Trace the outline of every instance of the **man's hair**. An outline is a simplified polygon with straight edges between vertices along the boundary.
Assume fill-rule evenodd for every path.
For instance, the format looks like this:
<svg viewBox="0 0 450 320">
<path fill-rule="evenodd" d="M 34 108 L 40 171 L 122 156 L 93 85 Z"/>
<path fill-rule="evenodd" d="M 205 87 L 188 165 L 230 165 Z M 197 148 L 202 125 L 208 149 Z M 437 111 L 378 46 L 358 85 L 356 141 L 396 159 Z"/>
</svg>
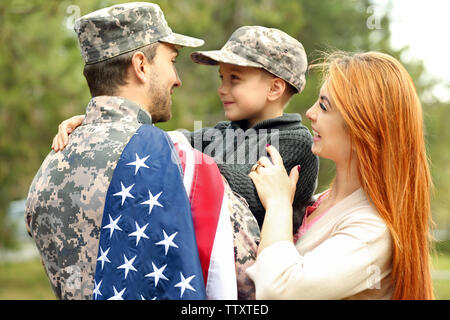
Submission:
<svg viewBox="0 0 450 320">
<path fill-rule="evenodd" d="M 127 71 L 129 66 L 131 65 L 131 61 L 134 54 L 139 51 L 143 53 L 149 62 L 150 62 L 154 59 L 159 42 L 157 42 L 146 46 L 123 54 L 101 62 L 93 64 L 86 64 L 84 68 L 83 73 L 87 81 L 92 97 L 104 95 L 112 96 L 116 95 L 118 87 L 127 84 Z"/>
</svg>

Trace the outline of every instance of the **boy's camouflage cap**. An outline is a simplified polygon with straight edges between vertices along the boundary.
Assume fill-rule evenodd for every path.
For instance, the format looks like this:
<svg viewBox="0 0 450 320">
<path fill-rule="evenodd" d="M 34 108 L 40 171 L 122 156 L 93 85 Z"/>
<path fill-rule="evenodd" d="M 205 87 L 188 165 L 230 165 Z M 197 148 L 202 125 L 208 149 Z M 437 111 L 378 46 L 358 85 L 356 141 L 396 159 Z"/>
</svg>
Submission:
<svg viewBox="0 0 450 320">
<path fill-rule="evenodd" d="M 163 13 L 159 6 L 153 3 L 139 2 L 121 4 L 98 10 L 81 17 L 75 23 L 74 28 L 78 36 L 82 55 L 86 64 L 92 64 L 97 63 L 145 46 L 158 41 L 182 46 L 195 47 L 203 45 L 203 40 L 173 33 L 166 21 Z"/>
<path fill-rule="evenodd" d="M 221 50 L 207 51 L 198 51 L 191 54 L 191 59 L 196 63 L 208 65 L 217 65 L 219 62 L 241 66 L 262 68 L 291 84 L 300 92 L 303 90 L 306 81 L 305 76 L 307 69 L 307 57 L 303 45 L 297 40 L 285 33 L 277 29 L 258 26 L 244 26 L 237 29 L 231 36 Z"/>
</svg>

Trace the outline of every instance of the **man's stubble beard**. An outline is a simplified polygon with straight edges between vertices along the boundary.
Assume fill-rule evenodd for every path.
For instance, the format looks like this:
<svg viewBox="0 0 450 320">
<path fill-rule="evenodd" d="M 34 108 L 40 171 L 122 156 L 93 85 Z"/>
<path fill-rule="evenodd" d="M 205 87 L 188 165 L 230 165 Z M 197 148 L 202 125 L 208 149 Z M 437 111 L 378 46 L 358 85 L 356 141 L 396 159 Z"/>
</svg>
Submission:
<svg viewBox="0 0 450 320">
<path fill-rule="evenodd" d="M 170 90 L 167 88 L 163 87 L 156 76 L 152 76 L 149 86 L 148 92 L 150 100 L 150 104 L 149 108 L 153 123 L 164 122 L 170 120 L 171 116 L 171 103 L 172 105 Z"/>
</svg>

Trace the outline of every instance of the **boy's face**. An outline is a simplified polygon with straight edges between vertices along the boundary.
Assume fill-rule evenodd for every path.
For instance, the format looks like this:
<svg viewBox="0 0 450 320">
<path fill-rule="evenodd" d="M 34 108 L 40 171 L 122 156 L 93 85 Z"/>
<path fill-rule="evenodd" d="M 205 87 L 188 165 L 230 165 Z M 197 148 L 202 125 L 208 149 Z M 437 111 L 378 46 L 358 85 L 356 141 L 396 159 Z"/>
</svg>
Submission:
<svg viewBox="0 0 450 320">
<path fill-rule="evenodd" d="M 267 96 L 270 90 L 272 77 L 261 69 L 250 67 L 243 67 L 235 65 L 220 63 L 219 71 L 220 77 L 222 81 L 221 85 L 218 89 L 219 96 L 224 106 L 225 114 L 226 118 L 232 121 L 247 120 L 249 127 L 263 120 L 270 118 L 277 117 L 274 113 L 268 106 Z"/>
</svg>

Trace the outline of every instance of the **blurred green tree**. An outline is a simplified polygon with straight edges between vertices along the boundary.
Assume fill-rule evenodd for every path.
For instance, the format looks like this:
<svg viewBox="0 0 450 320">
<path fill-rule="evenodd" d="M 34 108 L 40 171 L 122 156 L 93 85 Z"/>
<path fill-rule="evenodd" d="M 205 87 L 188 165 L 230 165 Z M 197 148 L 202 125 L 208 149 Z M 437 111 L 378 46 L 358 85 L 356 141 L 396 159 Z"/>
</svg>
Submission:
<svg viewBox="0 0 450 320">
<path fill-rule="evenodd" d="M 51 141 L 60 122 L 71 115 L 83 113 L 89 99 L 89 91 L 82 75 L 83 65 L 75 33 L 71 28 L 76 18 L 97 9 L 125 1 L 101 0 L 45 1 L 41 0 L 2 0 L 0 4 L 0 126 L 0 245 L 8 243 L 11 232 L 5 227 L 4 220 L 7 207 L 10 201 L 26 197 L 29 186 L 43 159 L 50 150 Z M 173 30 L 204 39 L 206 43 L 200 50 L 220 49 L 234 30 L 243 25 L 259 25 L 278 28 L 290 34 L 302 42 L 311 61 L 317 58 L 320 51 L 338 49 L 348 51 L 378 50 L 390 53 L 401 60 L 402 50 L 395 51 L 390 48 L 389 15 L 383 14 L 374 16 L 370 0 L 308 0 L 290 1 L 268 0 L 231 0 L 225 1 L 203 0 L 157 0 Z M 222 107 L 216 93 L 219 81 L 217 68 L 198 65 L 191 62 L 189 56 L 191 49 L 183 49 L 176 65 L 184 85 L 173 94 L 173 117 L 171 121 L 157 125 L 167 131 L 179 128 L 193 129 L 194 120 L 203 120 L 203 126 L 211 126 L 224 118 Z M 321 79 L 318 73 L 310 73 L 305 90 L 293 99 L 285 112 L 304 113 L 316 99 Z M 417 61 L 405 63 L 415 81 L 420 95 L 431 88 L 431 82 L 423 79 L 423 63 Z M 444 123 L 434 125 L 434 121 L 449 117 L 449 107 L 427 108 L 434 134 L 438 135 L 445 127 Z M 319 188 L 328 185 L 334 169 L 330 162 L 322 160 Z M 440 159 L 444 141 L 431 137 L 429 141 L 431 155 Z M 442 183 L 447 186 L 441 190 L 449 190 L 448 183 Z M 446 165 L 442 162 L 435 161 L 436 165 Z M 443 192 L 439 197 L 445 197 L 447 193 Z"/>
</svg>

